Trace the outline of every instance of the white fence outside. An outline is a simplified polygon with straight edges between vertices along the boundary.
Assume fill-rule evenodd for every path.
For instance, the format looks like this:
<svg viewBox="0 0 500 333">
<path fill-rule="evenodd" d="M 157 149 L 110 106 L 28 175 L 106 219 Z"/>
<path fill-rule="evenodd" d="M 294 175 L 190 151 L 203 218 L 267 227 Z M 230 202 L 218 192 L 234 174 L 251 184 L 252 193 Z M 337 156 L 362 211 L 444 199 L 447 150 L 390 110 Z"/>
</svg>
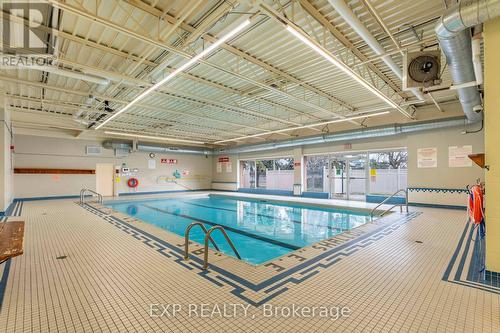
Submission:
<svg viewBox="0 0 500 333">
<path fill-rule="evenodd" d="M 375 176 L 370 176 L 368 193 L 366 187 L 366 174 L 365 170 L 351 170 L 350 173 L 351 180 L 349 186 L 351 194 L 362 194 L 366 193 L 375 194 L 391 194 L 399 190 L 407 187 L 407 169 L 375 169 Z M 260 175 L 259 184 L 261 188 L 281 190 L 292 190 L 294 182 L 294 170 L 268 170 L 264 175 Z M 329 178 L 325 176 L 328 174 L 328 169 L 324 168 L 323 175 L 319 174 L 314 175 L 315 185 L 314 191 L 323 192 L 329 192 Z M 333 183 L 332 192 L 336 194 L 346 193 L 347 180 L 337 176 Z M 257 184 L 252 184 L 249 170 L 244 170 L 240 176 L 240 187 L 245 188 L 250 188 Z M 321 186 L 321 178 L 322 179 L 323 190 L 317 186 Z M 332 174 L 336 174 L 335 169 Z M 311 181 L 310 177 L 307 181 Z"/>
<path fill-rule="evenodd" d="M 292 190 L 294 182 L 294 170 L 267 170 L 264 175 L 259 175 L 259 188 L 263 188 L 277 190 Z M 240 176 L 240 188 L 250 188 L 253 186 L 252 181 L 249 170 L 244 170 Z"/>
<path fill-rule="evenodd" d="M 375 194 L 391 194 L 401 189 L 407 189 L 407 169 L 376 169 L 376 176 L 371 176 L 370 183 L 370 193 Z"/>
<path fill-rule="evenodd" d="M 391 194 L 401 189 L 407 188 L 407 169 L 375 169 L 375 176 L 370 176 L 369 188 L 367 192 L 365 179 L 366 175 L 365 170 L 351 170 L 350 173 L 351 180 L 349 185 L 351 194 L 362 194 L 366 193 L 375 194 Z M 332 185 L 332 193 L 337 194 L 346 193 L 347 181 L 344 174 L 344 179 L 339 176 L 336 177 Z M 325 176 L 328 174 L 328 169 L 324 167 L 323 174 L 323 188 L 322 192 L 329 192 L 329 178 Z M 336 174 L 335 169 L 334 169 L 332 174 Z M 315 188 L 316 192 L 317 191 L 322 189 Z"/>
</svg>

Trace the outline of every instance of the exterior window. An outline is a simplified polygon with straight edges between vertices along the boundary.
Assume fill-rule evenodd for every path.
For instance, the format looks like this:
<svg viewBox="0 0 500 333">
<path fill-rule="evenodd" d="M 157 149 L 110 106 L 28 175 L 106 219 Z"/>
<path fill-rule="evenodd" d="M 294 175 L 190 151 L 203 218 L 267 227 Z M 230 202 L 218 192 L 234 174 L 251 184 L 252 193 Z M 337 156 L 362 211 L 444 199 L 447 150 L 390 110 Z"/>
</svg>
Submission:
<svg viewBox="0 0 500 333">
<path fill-rule="evenodd" d="M 327 176 L 328 174 L 328 169 L 329 155 L 322 155 L 320 156 L 307 156 L 305 162 L 305 171 L 306 187 L 306 191 L 311 192 L 328 192 L 329 185 Z"/>
<path fill-rule="evenodd" d="M 320 192 L 329 193 L 331 198 L 355 200 L 364 200 L 367 194 L 390 194 L 407 187 L 407 176 L 408 154 L 406 150 L 392 150 L 376 152 L 362 152 L 339 154 L 306 156 L 304 164 L 305 192 Z"/>
<path fill-rule="evenodd" d="M 240 161 L 240 187 L 245 188 L 255 188 L 256 184 L 256 170 L 255 161 Z"/>
<path fill-rule="evenodd" d="M 386 152 L 369 153 L 370 167 L 370 194 L 391 194 L 401 189 L 405 189 L 407 186 L 407 177 L 408 155 L 407 151 L 390 151 Z"/>
<path fill-rule="evenodd" d="M 267 177 L 268 171 L 273 171 L 274 169 L 274 160 L 258 160 L 256 161 L 257 169 L 257 188 L 261 188 L 266 189 L 267 187 Z"/>
<path fill-rule="evenodd" d="M 294 181 L 294 162 L 293 158 L 279 158 L 277 159 L 268 159 L 248 160 L 240 161 L 240 188 L 254 188 L 276 190 L 292 190 Z"/>
</svg>

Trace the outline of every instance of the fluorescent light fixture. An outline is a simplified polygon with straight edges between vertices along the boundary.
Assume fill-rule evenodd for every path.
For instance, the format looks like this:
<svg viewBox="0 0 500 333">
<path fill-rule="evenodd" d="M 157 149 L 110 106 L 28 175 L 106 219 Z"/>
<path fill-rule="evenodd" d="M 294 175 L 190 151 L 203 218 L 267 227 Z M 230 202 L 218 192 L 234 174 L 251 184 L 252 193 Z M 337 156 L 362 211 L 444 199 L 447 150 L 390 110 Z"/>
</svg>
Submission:
<svg viewBox="0 0 500 333">
<path fill-rule="evenodd" d="M 361 77 L 355 73 L 346 65 L 332 56 L 320 46 L 315 43 L 297 29 L 287 24 L 286 29 L 297 38 L 316 52 L 328 61 L 337 67 L 356 81 L 371 92 L 384 101 L 389 105 L 402 113 L 407 117 L 411 118 L 413 117 L 409 114 L 397 104 L 374 87 L 367 82 Z"/>
<path fill-rule="evenodd" d="M 258 137 L 266 135 L 286 132 L 301 129 L 309 128 L 326 125 L 334 123 L 346 122 L 354 120 L 378 116 L 387 114 L 391 113 L 388 111 L 384 111 L 382 112 L 372 113 L 339 119 L 317 123 L 300 126 L 293 127 L 277 130 L 264 132 L 256 134 L 239 137 L 231 139 L 224 140 L 213 142 L 216 144 L 228 142 L 233 141 L 237 141 L 250 138 Z"/>
<path fill-rule="evenodd" d="M 196 144 L 205 144 L 204 142 L 192 140 L 183 139 L 169 138 L 170 137 L 153 136 L 145 135 L 130 133 L 123 132 L 105 131 L 105 134 L 110 135 L 124 136 L 129 137 L 140 138 L 156 140 L 161 140 L 174 142 L 178 142 Z"/>
<path fill-rule="evenodd" d="M 212 52 L 222 44 L 235 35 L 241 31 L 251 23 L 251 19 L 247 19 L 207 48 L 192 58 L 172 72 L 167 76 L 149 88 L 144 91 L 130 102 L 124 107 L 109 117 L 95 128 L 97 130 L 116 117 L 130 108 L 145 97 L 173 78 L 180 73 L 184 71 L 193 65 L 197 62 L 202 58 L 206 56 Z"/>
</svg>

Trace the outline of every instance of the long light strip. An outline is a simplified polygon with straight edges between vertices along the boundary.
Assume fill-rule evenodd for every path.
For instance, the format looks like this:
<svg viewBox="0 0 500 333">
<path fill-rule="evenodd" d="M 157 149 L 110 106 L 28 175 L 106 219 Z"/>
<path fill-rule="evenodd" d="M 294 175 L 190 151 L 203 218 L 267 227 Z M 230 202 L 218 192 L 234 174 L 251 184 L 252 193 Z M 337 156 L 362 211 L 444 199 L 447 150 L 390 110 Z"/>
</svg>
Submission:
<svg viewBox="0 0 500 333">
<path fill-rule="evenodd" d="M 176 69 L 163 79 L 147 89 L 121 109 L 112 115 L 96 127 L 96 130 L 100 128 L 113 119 L 130 108 L 145 97 L 164 84 L 169 81 L 177 75 L 190 67 L 204 57 L 212 52 L 222 44 L 235 35 L 241 31 L 251 23 L 251 19 L 247 19 L 225 35 L 217 40 L 217 41 L 207 48 Z"/>
<path fill-rule="evenodd" d="M 287 25 L 286 28 L 293 35 L 319 54 L 324 58 L 355 80 L 364 87 L 391 106 L 399 111 L 409 118 L 413 117 L 393 101 L 371 85 L 358 75 L 352 71 L 349 67 L 342 62 L 336 59 L 326 52 L 322 47 L 317 45 L 314 43 L 300 31 L 291 25 Z"/>
<path fill-rule="evenodd" d="M 174 142 L 178 142 L 196 144 L 205 144 L 205 142 L 184 139 L 168 138 L 170 137 L 153 136 L 145 135 L 130 133 L 123 132 L 105 131 L 105 134 L 109 135 L 113 135 L 129 137 L 140 138 L 156 140 L 161 140 Z"/>
<path fill-rule="evenodd" d="M 239 137 L 231 139 L 223 140 L 214 142 L 214 144 L 224 143 L 226 142 L 237 141 L 250 138 L 258 137 L 266 135 L 286 132 L 301 129 L 309 128 L 326 125 L 334 123 L 346 122 L 354 120 L 378 116 L 383 115 L 390 113 L 389 111 L 380 112 L 362 115 L 350 117 L 317 123 L 300 126 L 271 131 L 264 132 L 256 134 Z"/>
</svg>

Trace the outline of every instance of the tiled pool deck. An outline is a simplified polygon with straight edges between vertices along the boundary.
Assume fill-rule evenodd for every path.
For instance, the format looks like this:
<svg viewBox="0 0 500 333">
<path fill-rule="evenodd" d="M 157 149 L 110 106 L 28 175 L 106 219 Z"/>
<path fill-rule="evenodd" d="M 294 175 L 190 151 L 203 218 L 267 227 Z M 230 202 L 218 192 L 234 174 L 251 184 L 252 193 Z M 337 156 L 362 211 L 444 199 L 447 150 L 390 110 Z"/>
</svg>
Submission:
<svg viewBox="0 0 500 333">
<path fill-rule="evenodd" d="M 387 218 L 292 253 L 264 265 L 253 266 L 214 252 L 210 253 L 210 269 L 203 272 L 200 245 L 192 244 L 190 249 L 191 261 L 183 261 L 183 238 L 93 203 L 82 206 L 70 200 L 19 202 L 9 220 L 26 220 L 25 254 L 0 265 L 0 332 L 91 331 L 255 332 L 345 331 L 350 332 L 384 331 L 475 332 L 500 332 L 500 289 L 497 281 L 481 281 L 476 258 L 479 243 L 475 242 L 473 231 L 465 222 L 465 211 L 421 208 L 407 215 L 393 214 Z M 264 307 L 293 306 L 305 307 L 349 308 L 348 314 L 335 320 L 335 316 L 270 316 L 264 313 Z M 215 313 L 212 318 L 202 317 L 201 304 L 209 304 L 208 309 L 227 307 L 226 318 Z M 348 203 L 359 208 L 372 207 L 363 203 Z M 181 309 L 174 317 L 171 310 L 178 303 Z M 231 304 L 240 304 L 240 311 L 231 311 Z M 201 311 L 188 311 L 190 304 L 197 308 Z M 172 306 L 167 312 L 162 311 L 168 304 Z"/>
</svg>

